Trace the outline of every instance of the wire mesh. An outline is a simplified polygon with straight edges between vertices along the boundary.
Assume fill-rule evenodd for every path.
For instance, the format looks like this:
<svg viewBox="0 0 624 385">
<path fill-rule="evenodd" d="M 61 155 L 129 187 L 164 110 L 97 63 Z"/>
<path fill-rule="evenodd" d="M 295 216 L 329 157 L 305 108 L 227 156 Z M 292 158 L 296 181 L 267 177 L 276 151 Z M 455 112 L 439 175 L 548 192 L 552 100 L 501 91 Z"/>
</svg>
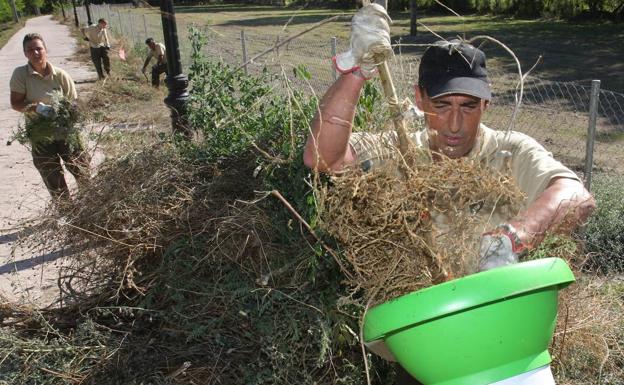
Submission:
<svg viewBox="0 0 624 385">
<path fill-rule="evenodd" d="M 530 76 L 525 79 L 522 104 L 515 120 L 511 123 L 511 117 L 516 101 L 518 77 L 516 68 L 490 68 L 490 79 L 494 95 L 493 102 L 484 119 L 485 124 L 496 129 L 512 129 L 528 134 L 537 140 L 553 153 L 555 157 L 580 174 L 584 171 L 590 97 L 590 84 L 586 82 L 554 82 Z M 321 96 L 336 78 L 331 63 L 333 47 L 331 35 L 322 41 L 303 36 L 281 45 L 288 37 L 264 35 L 245 31 L 243 40 L 240 28 L 196 26 L 205 33 L 209 42 L 203 50 L 208 56 L 237 67 L 243 64 L 243 43 L 249 62 L 246 67 L 249 74 L 256 74 L 266 69 L 274 73 L 289 77 L 295 86 L 304 92 Z M 599 172 L 624 174 L 624 153 L 621 149 L 624 142 L 624 94 L 601 89 L 599 96 L 594 156 L 595 168 Z M 152 37 L 158 41 L 163 38 L 162 22 L 159 14 L 151 10 L 135 9 L 126 5 L 92 5 L 91 10 L 94 21 L 101 17 L 108 19 L 111 31 L 117 36 L 123 36 L 127 42 L 142 47 L 146 37 Z M 419 61 L 419 53 L 402 53 L 398 46 L 395 58 L 389 63 L 399 97 L 413 97 Z M 186 70 L 190 64 L 191 46 L 188 36 L 190 24 L 178 19 L 177 28 L 182 64 Z M 303 65 L 311 75 L 309 83 L 296 78 L 293 69 Z M 335 52 L 348 50 L 348 41 L 335 39 Z M 85 8 L 81 6 L 78 10 L 79 20 L 86 20 Z M 256 57 L 266 51 L 262 57 Z"/>
</svg>

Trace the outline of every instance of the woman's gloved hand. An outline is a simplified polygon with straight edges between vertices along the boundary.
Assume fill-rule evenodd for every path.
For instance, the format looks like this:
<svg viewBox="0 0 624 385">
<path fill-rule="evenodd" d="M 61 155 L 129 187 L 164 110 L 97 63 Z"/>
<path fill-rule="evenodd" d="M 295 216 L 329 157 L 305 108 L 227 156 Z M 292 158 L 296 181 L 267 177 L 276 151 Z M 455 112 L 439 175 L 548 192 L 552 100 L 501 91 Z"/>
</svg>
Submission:
<svg viewBox="0 0 624 385">
<path fill-rule="evenodd" d="M 36 105 L 35 112 L 42 116 L 46 118 L 53 119 L 57 116 L 56 112 L 52 106 L 40 102 Z"/>
</svg>

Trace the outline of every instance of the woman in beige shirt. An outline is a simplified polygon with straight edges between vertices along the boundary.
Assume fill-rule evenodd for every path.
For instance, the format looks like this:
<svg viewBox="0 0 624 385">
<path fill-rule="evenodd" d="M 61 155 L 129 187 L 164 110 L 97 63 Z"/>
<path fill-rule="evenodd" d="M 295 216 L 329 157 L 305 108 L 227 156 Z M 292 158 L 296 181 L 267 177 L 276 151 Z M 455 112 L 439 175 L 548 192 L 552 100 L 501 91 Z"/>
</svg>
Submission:
<svg viewBox="0 0 624 385">
<path fill-rule="evenodd" d="M 70 140 L 69 133 L 72 127 L 59 127 L 55 119 L 56 112 L 51 105 L 53 92 L 59 93 L 68 100 L 75 100 L 77 96 L 76 88 L 72 79 L 65 71 L 52 65 L 47 59 L 47 48 L 41 35 L 34 33 L 25 35 L 23 42 L 23 47 L 28 63 L 15 69 L 10 80 L 10 101 L 13 109 L 25 114 L 27 131 L 30 143 L 32 147 L 33 163 L 40 173 L 47 188 L 51 195 L 56 198 L 62 197 L 69 198 L 69 191 L 63 173 L 61 162 L 63 160 L 67 168 L 80 184 L 88 180 L 90 176 L 89 166 L 91 157 L 86 153 L 80 140 Z"/>
</svg>

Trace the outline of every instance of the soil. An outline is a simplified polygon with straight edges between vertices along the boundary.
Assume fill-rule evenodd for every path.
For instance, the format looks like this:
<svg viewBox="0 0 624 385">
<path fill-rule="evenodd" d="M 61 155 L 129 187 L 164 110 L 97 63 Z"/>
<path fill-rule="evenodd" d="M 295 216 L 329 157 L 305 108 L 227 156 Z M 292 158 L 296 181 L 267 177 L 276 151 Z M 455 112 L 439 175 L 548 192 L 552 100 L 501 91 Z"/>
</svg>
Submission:
<svg viewBox="0 0 624 385">
<path fill-rule="evenodd" d="M 24 28 L 17 32 L 0 51 L 0 85 L 3 93 L 0 99 L 0 174 L 2 178 L 0 185 L 0 296 L 11 302 L 28 303 L 36 307 L 44 307 L 53 303 L 59 298 L 59 290 L 57 286 L 59 268 L 69 251 L 24 246 L 19 244 L 19 239 L 28 233 L 28 224 L 45 214 L 45 207 L 50 203 L 50 197 L 39 174 L 33 165 L 29 149 L 16 142 L 11 142 L 11 136 L 23 119 L 22 114 L 11 109 L 9 82 L 14 68 L 26 64 L 21 42 L 26 33 L 39 32 L 45 40 L 50 62 L 68 72 L 76 83 L 79 96 L 92 87 L 97 76 L 92 67 L 70 59 L 77 50 L 75 39 L 71 37 L 69 28 L 46 15 L 28 20 Z M 75 182 L 68 176 L 69 189 L 75 188 Z"/>
</svg>

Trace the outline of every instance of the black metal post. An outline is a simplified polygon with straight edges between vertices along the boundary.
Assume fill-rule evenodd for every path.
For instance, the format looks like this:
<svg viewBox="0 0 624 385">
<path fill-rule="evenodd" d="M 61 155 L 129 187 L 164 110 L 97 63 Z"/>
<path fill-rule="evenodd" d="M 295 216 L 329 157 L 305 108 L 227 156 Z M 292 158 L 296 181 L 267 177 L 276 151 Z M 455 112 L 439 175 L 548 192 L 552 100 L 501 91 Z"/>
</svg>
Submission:
<svg viewBox="0 0 624 385">
<path fill-rule="evenodd" d="M 87 15 L 87 19 L 88 25 L 92 25 L 93 24 L 91 16 L 89 1 L 90 0 L 85 0 L 84 2 Z"/>
<path fill-rule="evenodd" d="M 188 88 L 188 77 L 182 73 L 182 69 L 177 32 L 175 13 L 172 0 L 161 0 L 161 6 L 160 6 L 167 60 L 167 76 L 165 81 L 168 88 L 169 94 L 164 100 L 165 104 L 171 109 L 172 130 L 174 134 L 181 134 L 189 139 L 192 134 L 186 118 L 186 108 L 189 97 Z"/>
<path fill-rule="evenodd" d="M 76 6 L 76 0 L 72 0 L 73 10 L 74 15 L 75 25 L 78 29 L 79 26 L 79 23 L 77 11 Z"/>
</svg>

